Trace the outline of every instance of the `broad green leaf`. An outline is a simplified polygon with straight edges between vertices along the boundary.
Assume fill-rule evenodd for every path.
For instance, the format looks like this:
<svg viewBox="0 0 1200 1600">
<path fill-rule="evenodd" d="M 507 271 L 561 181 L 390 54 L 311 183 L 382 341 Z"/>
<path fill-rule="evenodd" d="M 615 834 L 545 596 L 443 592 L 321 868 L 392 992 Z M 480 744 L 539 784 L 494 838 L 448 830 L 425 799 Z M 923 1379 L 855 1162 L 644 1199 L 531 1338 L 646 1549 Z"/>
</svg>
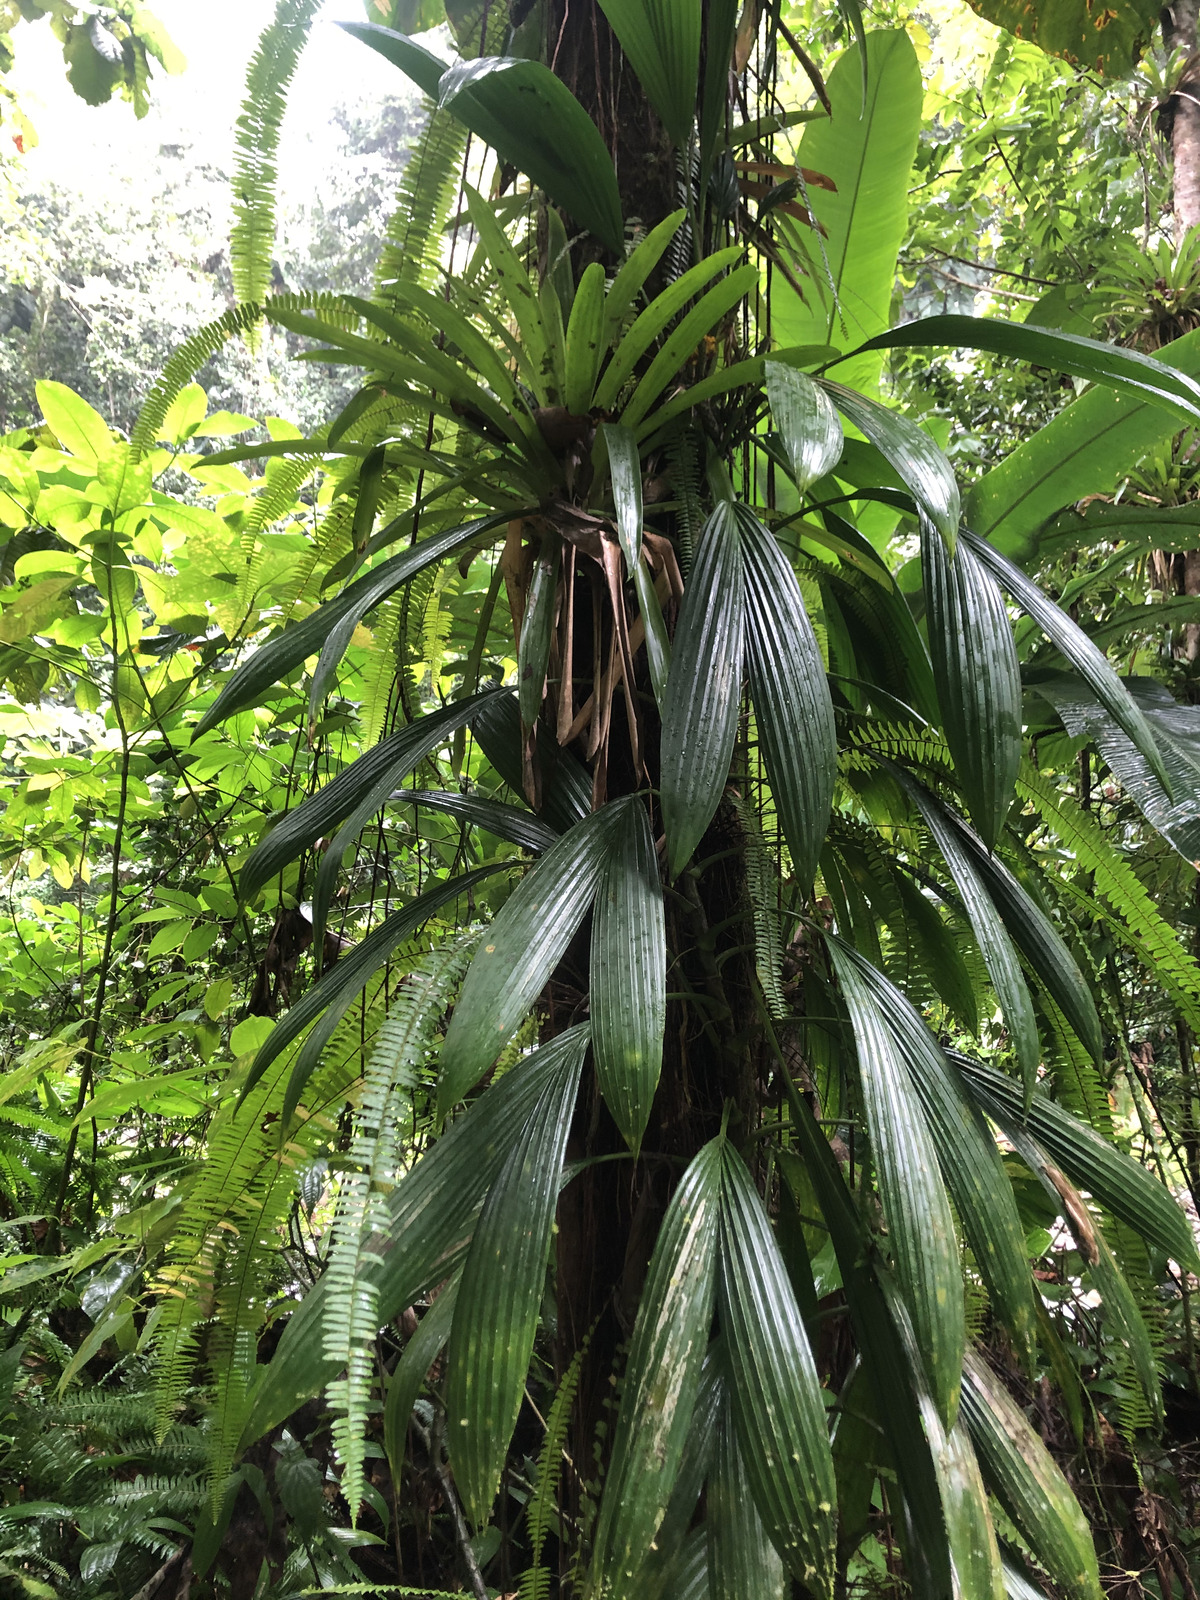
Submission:
<svg viewBox="0 0 1200 1600">
<path fill-rule="evenodd" d="M 659 1600 L 669 1589 L 672 1572 L 686 1541 L 712 1462 L 717 1421 L 725 1399 L 724 1355 L 722 1342 L 718 1339 L 711 1344 L 705 1357 L 679 1470 L 665 1514 L 639 1572 L 638 1593 L 646 1600 Z"/>
<path fill-rule="evenodd" d="M 384 1445 L 394 1487 L 398 1494 L 403 1481 L 402 1472 L 409 1420 L 427 1375 L 449 1338 L 458 1292 L 462 1279 L 459 1272 L 442 1288 L 409 1339 L 388 1381 L 384 1407 Z"/>
<path fill-rule="evenodd" d="M 1003 1074 L 965 1056 L 955 1055 L 953 1060 L 978 1106 L 1011 1138 L 1024 1129 L 1074 1181 L 1094 1197 L 1097 1203 L 1124 1221 L 1156 1249 L 1160 1249 L 1191 1271 L 1200 1271 L 1200 1259 L 1185 1215 L 1165 1187 L 1137 1162 L 1039 1091 L 1034 1093 L 1026 1116 L 1019 1087 Z"/>
<path fill-rule="evenodd" d="M 484 1196 L 503 1168 L 545 1088 L 568 1056 L 583 1049 L 589 1032 L 585 1025 L 572 1029 L 518 1062 L 457 1119 L 417 1162 L 388 1198 L 390 1220 L 386 1236 L 373 1241 L 377 1251 L 378 1313 L 382 1327 L 427 1290 L 450 1277 L 462 1259 Z M 280 1423 L 338 1374 L 338 1366 L 324 1355 L 322 1332 L 329 1290 L 327 1279 L 321 1278 L 292 1315 L 271 1363 L 262 1371 L 254 1391 L 242 1439 L 243 1448 Z"/>
<path fill-rule="evenodd" d="M 911 420 L 841 385 L 824 379 L 820 383 L 842 413 L 886 459 L 913 496 L 919 509 L 941 536 L 949 552 L 954 552 L 961 512 L 960 496 L 952 468 L 945 456 L 925 431 Z"/>
<path fill-rule="evenodd" d="M 518 658 L 518 689 L 522 723 L 529 729 L 536 723 L 541 707 L 558 600 L 558 581 L 562 541 L 556 530 L 550 528 L 543 536 L 542 543 L 534 562 L 525 612 L 522 619 Z"/>
<path fill-rule="evenodd" d="M 1172 785 L 1157 745 L 1141 711 L 1101 651 L 1076 623 L 1014 564 L 983 540 L 964 530 L 964 539 L 1017 604 L 1032 618 L 1083 679 L 1148 762 L 1169 794 Z"/>
<path fill-rule="evenodd" d="M 495 863 L 461 875 L 439 881 L 417 899 L 384 920 L 369 936 L 347 953 L 287 1009 L 258 1050 L 238 1099 L 243 1101 L 274 1059 L 316 1018 L 321 1018 L 299 1053 L 288 1086 L 283 1117 L 287 1121 L 338 1022 L 374 975 L 381 969 L 394 949 L 420 928 L 437 909 L 503 868 L 504 863 Z"/>
<path fill-rule="evenodd" d="M 611 157 L 594 123 L 568 88 L 538 61 L 495 56 L 460 61 L 449 68 L 430 52 L 404 36 L 376 24 L 347 22 L 338 24 L 400 68 L 429 96 L 495 149 L 503 162 L 514 165 L 602 241 L 608 250 L 619 253 L 623 239 L 620 197 Z"/>
<path fill-rule="evenodd" d="M 728 1144 L 722 1151 L 719 1295 L 720 1315 L 725 1341 L 731 1405 L 743 1462 L 763 1524 L 791 1573 L 806 1589 L 819 1594 L 832 1594 L 836 1535 L 836 1484 L 821 1389 L 803 1322 L 766 1211 L 744 1163 Z"/>
<path fill-rule="evenodd" d="M 747 264 L 736 268 L 703 295 L 672 329 L 637 384 L 633 394 L 619 415 L 623 426 L 636 430 L 650 409 L 676 377 L 688 357 L 706 335 L 719 325 L 758 283 L 758 268 Z M 625 353 L 623 343 L 618 352 L 618 358 Z"/>
<path fill-rule="evenodd" d="M 1020 1534 L 1048 1574 L 1063 1591 L 1077 1600 L 1098 1600 L 1101 1593 L 1095 1549 L 1088 1523 L 1066 1479 L 1019 1407 L 981 1355 L 972 1349 L 966 1356 L 961 1411 L 986 1479 Z"/>
<path fill-rule="evenodd" d="M 1023 1226 L 997 1143 L 943 1051 L 910 1001 L 884 977 L 853 951 L 842 957 L 853 961 L 898 1046 L 932 1134 L 942 1172 L 954 1200 L 962 1225 L 993 1304 L 1025 1358 L 1032 1354 L 1035 1325 L 1035 1307 Z"/>
<path fill-rule="evenodd" d="M 844 348 L 883 331 L 889 325 L 897 258 L 907 223 L 909 184 L 923 112 L 921 69 L 912 43 L 904 29 L 868 32 L 865 59 L 870 82 L 864 102 L 860 47 L 854 46 L 841 55 L 826 81 L 833 115 L 807 125 L 796 151 L 797 164 L 828 176 L 836 189 L 810 188 L 806 202 L 825 232 L 811 247 L 812 275 L 806 282 L 804 300 L 776 275 L 772 300 L 772 334 L 780 345 L 825 344 Z M 838 376 L 850 387 L 875 394 L 878 388 L 882 357 L 870 353 L 847 363 Z"/>
<path fill-rule="evenodd" d="M 443 1115 L 473 1087 L 514 1033 L 541 990 L 591 906 L 628 807 L 643 804 L 634 796 L 603 807 L 567 832 L 530 871 L 487 930 L 470 967 L 446 1034 L 441 1054 L 438 1094 L 439 1114 Z"/>
<path fill-rule="evenodd" d="M 564 402 L 569 412 L 576 415 L 586 414 L 590 409 L 600 362 L 603 354 L 605 270 L 600 262 L 592 261 L 585 269 L 577 287 L 565 336 L 565 369 Z"/>
<path fill-rule="evenodd" d="M 298 622 L 290 623 L 233 672 L 214 703 L 199 720 L 192 738 L 197 739 L 227 717 L 253 704 L 300 663 L 326 646 L 339 622 L 346 620 L 338 644 L 328 646 L 333 666 L 325 668 L 325 680 L 330 676 L 363 615 L 429 565 L 457 552 L 488 531 L 482 523 L 494 528 L 508 521 L 507 515 L 449 529 L 417 543 L 354 582 L 338 595 Z"/>
<path fill-rule="evenodd" d="M 727 779 L 740 710 L 744 609 L 742 557 L 734 506 L 723 501 L 710 515 L 699 539 L 676 625 L 663 720 L 660 782 L 671 878 L 677 876 L 699 843 L 719 803 Z"/>
<path fill-rule="evenodd" d="M 701 0 L 599 0 L 600 6 L 649 99 L 676 147 L 686 148 L 692 132 L 698 89 L 702 10 Z"/>
<path fill-rule="evenodd" d="M 770 532 L 747 507 L 739 506 L 736 513 L 745 596 L 745 639 L 751 691 L 764 758 L 797 883 L 810 885 L 828 825 L 837 765 L 837 745 L 833 708 L 819 646 L 807 614 L 795 573 Z"/>
<path fill-rule="evenodd" d="M 387 738 L 344 769 L 326 785 L 281 818 L 248 855 L 238 880 L 242 899 L 249 901 L 259 889 L 307 848 L 349 818 L 357 820 L 356 833 L 423 758 L 444 743 L 457 728 L 470 721 L 488 700 L 506 691 L 492 690 L 430 713 Z M 338 859 L 329 872 L 333 877 L 340 866 L 340 851 L 349 844 L 352 834 L 337 845 Z"/>
<path fill-rule="evenodd" d="M 555 843 L 559 835 L 537 816 L 528 811 L 477 795 L 450 791 L 411 788 L 394 791 L 388 798 L 393 803 L 424 807 L 449 814 L 460 819 L 464 824 L 482 829 L 536 854 L 542 853 Z"/>
<path fill-rule="evenodd" d="M 1151 41 L 1161 13 L 1156 0 L 1117 0 L 1100 12 L 1089 0 L 967 0 L 974 10 L 988 21 L 1008 30 L 1019 38 L 1030 40 L 1049 54 L 1063 57 L 1077 67 L 1095 68 L 1118 77 L 1127 76 Z"/>
<path fill-rule="evenodd" d="M 860 350 L 902 347 L 949 347 L 981 350 L 1014 357 L 1150 401 L 1170 411 L 1192 426 L 1200 422 L 1200 382 L 1139 351 L 1072 334 L 997 318 L 956 315 L 921 317 L 869 340 Z"/>
<path fill-rule="evenodd" d="M 564 1053 L 488 1195 L 474 1231 L 463 1270 L 450 1341 L 445 1397 L 451 1463 L 468 1517 L 478 1526 L 487 1521 L 500 1480 L 524 1393 L 542 1299 L 562 1166 L 587 1040 L 583 1035 L 575 1049 Z"/>
<path fill-rule="evenodd" d="M 961 1267 L 952 1214 L 939 1169 L 936 1147 L 911 1078 L 921 1064 L 909 1061 L 901 1043 L 888 1027 L 873 989 L 866 982 L 855 953 L 831 935 L 826 938 L 855 1037 L 864 1104 L 882 1208 L 896 1270 L 914 1324 L 928 1379 L 943 1422 L 952 1423 L 957 1407 L 966 1332 Z"/>
<path fill-rule="evenodd" d="M 1041 1047 L 1032 1003 L 1014 943 L 984 879 L 977 856 L 969 849 L 966 838 L 945 808 L 916 783 L 901 774 L 900 781 L 917 806 L 948 867 L 972 927 L 1001 1008 L 1027 1093 L 1031 1093 L 1041 1061 Z"/>
<path fill-rule="evenodd" d="M 608 1108 L 630 1147 L 637 1152 L 648 1120 L 661 1071 L 666 1007 L 666 950 L 663 900 L 657 857 L 645 807 L 635 800 L 625 806 L 597 890 L 592 926 L 590 988 L 593 1050 L 598 1081 Z"/>
<path fill-rule="evenodd" d="M 612 410 L 625 384 L 630 380 L 641 359 L 677 315 L 696 298 L 705 285 L 734 265 L 744 255 L 740 247 L 732 246 L 716 252 L 685 272 L 651 301 L 616 345 L 611 359 L 602 376 L 594 397 L 594 409 Z M 637 261 L 640 268 L 648 258 L 639 259 L 639 253 L 634 254 L 615 282 L 609 297 L 610 303 L 621 286 L 621 278 Z M 672 217 L 670 232 L 663 232 L 660 242 L 663 250 L 678 226 Z M 652 268 L 652 261 L 646 268 L 647 274 Z M 648 238 L 641 249 L 650 243 Z"/>
<path fill-rule="evenodd" d="M 712 1463 L 707 1482 L 705 1528 L 707 1532 L 710 1600 L 784 1600 L 784 1571 L 780 1556 L 769 1540 L 755 1504 L 743 1451 L 737 1436 L 729 1398 L 726 1393 L 717 1416 Z"/>
<path fill-rule="evenodd" d="M 109 455 L 116 441 L 107 423 L 85 400 L 65 384 L 45 379 L 34 384 L 38 407 L 46 423 L 65 450 L 80 459 L 86 467 L 93 470 L 100 460 Z"/>
<path fill-rule="evenodd" d="M 1019 666 L 1012 630 L 1002 595 L 994 577 L 961 540 L 950 555 L 943 540 L 930 528 L 922 529 L 921 554 L 929 645 L 944 733 L 954 759 L 955 775 L 962 787 L 973 821 L 989 849 L 995 846 L 1012 803 L 1021 756 L 1022 694 Z"/>
<path fill-rule="evenodd" d="M 650 1263 L 634 1327 L 610 1459 L 594 1538 L 591 1588 L 605 1600 L 629 1600 L 640 1593 L 639 1572 L 665 1514 L 677 1478 L 700 1383 L 714 1307 L 723 1137 L 707 1143 L 688 1167 L 668 1207 Z"/>
<path fill-rule="evenodd" d="M 765 364 L 766 387 L 774 424 L 782 438 L 798 491 L 803 495 L 813 483 L 827 475 L 835 466 L 842 452 L 843 434 L 835 409 L 821 388 L 805 373 L 790 364 L 769 360 Z"/>
</svg>

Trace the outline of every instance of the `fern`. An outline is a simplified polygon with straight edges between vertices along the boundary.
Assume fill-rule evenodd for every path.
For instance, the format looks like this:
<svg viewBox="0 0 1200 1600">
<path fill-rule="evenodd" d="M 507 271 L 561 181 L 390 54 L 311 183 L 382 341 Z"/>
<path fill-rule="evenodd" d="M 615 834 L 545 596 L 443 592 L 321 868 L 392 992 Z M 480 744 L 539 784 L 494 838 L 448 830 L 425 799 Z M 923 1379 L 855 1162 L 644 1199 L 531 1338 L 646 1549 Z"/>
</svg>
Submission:
<svg viewBox="0 0 1200 1600">
<path fill-rule="evenodd" d="M 775 864 L 766 847 L 755 813 L 741 797 L 731 795 L 731 801 L 745 840 L 745 865 L 747 892 L 752 910 L 755 967 L 758 980 L 772 1017 L 781 1021 L 790 1015 L 782 985 L 782 951 L 778 903 L 779 879 Z"/>
<path fill-rule="evenodd" d="M 376 610 L 373 620 L 373 641 L 371 651 L 363 670 L 363 686 L 360 714 L 364 747 L 373 746 L 382 734 L 389 715 L 397 665 L 397 651 L 404 619 L 406 595 L 395 595 Z"/>
<path fill-rule="evenodd" d="M 330 1400 L 335 1409 L 334 1441 L 344 1467 L 342 1490 L 356 1522 L 363 1497 L 365 1444 L 363 1430 L 369 1401 L 378 1319 L 378 1288 L 372 1275 L 376 1258 L 371 1239 L 387 1222 L 386 1194 L 395 1184 L 400 1159 L 396 1131 L 402 1091 L 415 1085 L 417 1069 L 429 1051 L 449 996 L 469 961 L 470 943 L 461 939 L 431 952 L 402 980 L 367 1066 L 355 1133 L 341 1185 L 341 1202 L 334 1228 L 326 1279 L 328 1294 L 323 1331 L 325 1356 L 345 1369 L 345 1375 L 330 1387 Z"/>
<path fill-rule="evenodd" d="M 267 552 L 265 547 L 260 547 L 259 536 L 264 530 L 287 515 L 295 505 L 299 490 L 312 473 L 320 467 L 322 458 L 318 455 L 307 454 L 270 462 L 268 469 L 266 487 L 255 499 L 241 536 L 241 545 L 245 566 L 239 587 L 239 602 L 244 605 L 250 605 L 258 586 Z"/>
<path fill-rule="evenodd" d="M 527 1530 L 530 1541 L 532 1564 L 519 1580 L 519 1600 L 549 1600 L 551 1574 L 541 1563 L 546 1538 L 556 1514 L 559 1464 L 563 1457 L 567 1431 L 588 1343 L 586 1338 L 576 1351 L 561 1380 L 547 1417 L 546 1432 L 538 1462 L 536 1485 L 527 1505 Z"/>
<path fill-rule="evenodd" d="M 320 0 L 278 0 L 274 17 L 263 32 L 248 67 L 244 104 L 236 125 L 234 187 L 234 226 L 231 241 L 234 292 L 243 303 L 261 300 L 270 284 L 275 236 L 277 153 L 288 87 L 295 72 L 314 19 L 320 9 Z"/>
<path fill-rule="evenodd" d="M 467 137 L 465 126 L 447 112 L 438 112 L 429 101 L 423 103 L 429 120 L 404 169 L 377 268 L 375 298 L 379 304 L 397 310 L 396 297 L 387 291 L 396 282 L 431 290 L 438 278 L 444 229 L 458 194 L 458 175 Z"/>
</svg>

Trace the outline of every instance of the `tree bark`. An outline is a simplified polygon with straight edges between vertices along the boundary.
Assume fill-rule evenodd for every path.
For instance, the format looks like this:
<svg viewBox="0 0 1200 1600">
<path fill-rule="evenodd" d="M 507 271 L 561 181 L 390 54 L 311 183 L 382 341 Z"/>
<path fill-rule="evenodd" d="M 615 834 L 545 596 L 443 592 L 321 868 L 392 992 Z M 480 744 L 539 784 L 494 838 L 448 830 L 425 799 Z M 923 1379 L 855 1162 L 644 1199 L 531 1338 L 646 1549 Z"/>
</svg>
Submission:
<svg viewBox="0 0 1200 1600">
<path fill-rule="evenodd" d="M 1174 98 L 1171 138 L 1173 167 L 1173 185 L 1176 244 L 1181 243 L 1188 230 L 1200 223 L 1200 54 L 1197 50 L 1197 23 L 1200 0 L 1175 0 L 1163 13 L 1164 38 L 1169 48 L 1187 50 L 1188 56 Z"/>
</svg>

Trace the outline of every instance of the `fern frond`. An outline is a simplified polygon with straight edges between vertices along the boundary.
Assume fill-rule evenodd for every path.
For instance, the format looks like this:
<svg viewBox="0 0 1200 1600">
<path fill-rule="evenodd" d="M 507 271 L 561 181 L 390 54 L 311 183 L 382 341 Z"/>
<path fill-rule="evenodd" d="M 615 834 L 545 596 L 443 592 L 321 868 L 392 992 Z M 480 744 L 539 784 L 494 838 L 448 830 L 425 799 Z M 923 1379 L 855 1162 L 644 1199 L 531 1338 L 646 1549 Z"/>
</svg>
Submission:
<svg viewBox="0 0 1200 1600">
<path fill-rule="evenodd" d="M 439 274 L 444 230 L 458 195 L 459 171 L 467 136 L 465 126 L 448 112 L 435 110 L 430 100 L 422 105 L 429 120 L 404 169 L 377 269 L 374 299 L 381 305 L 397 310 L 396 298 L 389 294 L 389 285 L 396 282 L 427 289 L 434 287 Z"/>
<path fill-rule="evenodd" d="M 518 1583 L 520 1600 L 545 1600 L 549 1593 L 550 1573 L 541 1566 L 543 1549 L 557 1506 L 560 1463 L 564 1456 L 568 1428 L 590 1335 L 575 1352 L 560 1382 L 547 1417 L 546 1431 L 537 1466 L 537 1482 L 527 1506 L 527 1530 L 531 1548 L 532 1564 Z"/>
<path fill-rule="evenodd" d="M 250 604 L 257 589 L 266 557 L 266 548 L 260 548 L 259 537 L 267 528 L 287 515 L 295 505 L 300 488 L 321 465 L 322 457 L 307 454 L 269 462 L 266 486 L 255 499 L 242 531 L 240 542 L 245 564 L 239 588 L 239 600 L 242 605 Z"/>
<path fill-rule="evenodd" d="M 790 1013 L 782 988 L 782 947 L 778 906 L 779 876 L 765 843 L 753 810 L 740 796 L 730 796 L 742 830 L 745 843 L 746 888 L 751 907 L 754 937 L 754 954 L 756 973 L 771 1015 L 776 1020 L 784 1020 Z"/>
<path fill-rule="evenodd" d="M 393 597 L 378 608 L 373 617 L 373 642 L 369 658 L 363 669 L 363 687 L 360 714 L 364 747 L 372 747 L 383 733 L 389 715 L 397 666 L 397 652 L 404 619 L 406 596 L 402 594 Z"/>
<path fill-rule="evenodd" d="M 277 158 L 280 130 L 286 106 L 286 91 L 294 75 L 314 19 L 320 8 L 320 0 L 278 0 L 274 17 L 264 30 L 248 66 L 244 103 L 236 125 L 234 188 L 234 229 L 230 240 L 234 291 L 241 302 L 260 301 L 270 284 L 275 236 Z"/>
</svg>

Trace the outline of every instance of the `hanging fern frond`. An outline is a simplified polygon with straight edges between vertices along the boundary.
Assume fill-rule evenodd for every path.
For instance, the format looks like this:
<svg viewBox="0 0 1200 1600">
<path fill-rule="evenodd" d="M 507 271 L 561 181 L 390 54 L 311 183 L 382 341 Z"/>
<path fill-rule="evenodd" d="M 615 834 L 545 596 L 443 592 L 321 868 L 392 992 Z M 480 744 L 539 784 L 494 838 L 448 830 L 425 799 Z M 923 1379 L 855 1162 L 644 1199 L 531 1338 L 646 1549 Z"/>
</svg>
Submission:
<svg viewBox="0 0 1200 1600">
<path fill-rule="evenodd" d="M 519 1580 L 519 1600 L 549 1600 L 551 1574 L 541 1563 L 546 1537 L 556 1518 L 559 1478 L 571 1413 L 590 1336 L 575 1352 L 559 1384 L 547 1418 L 545 1435 L 537 1466 L 537 1482 L 527 1505 L 526 1524 L 531 1554 L 531 1565 Z"/>
<path fill-rule="evenodd" d="M 445 227 L 458 195 L 458 177 L 467 135 L 465 126 L 447 112 L 435 110 L 431 101 L 424 101 L 422 111 L 429 119 L 405 166 L 376 271 L 375 300 L 389 309 L 397 309 L 396 297 L 389 290 L 395 282 L 431 290 L 438 280 Z"/>
<path fill-rule="evenodd" d="M 275 235 L 277 155 L 281 125 L 286 107 L 286 95 L 319 8 L 321 0 L 278 0 L 274 18 L 264 30 L 248 67 L 244 103 L 236 125 L 234 188 L 234 224 L 231 245 L 234 292 L 242 302 L 260 301 L 270 286 Z"/>
<path fill-rule="evenodd" d="M 772 1018 L 781 1021 L 790 1015 L 782 984 L 782 948 L 779 905 L 779 874 L 763 839 L 758 820 L 750 806 L 740 797 L 731 795 L 731 801 L 742 830 L 745 844 L 746 888 L 752 911 L 755 969 Z"/>
</svg>

